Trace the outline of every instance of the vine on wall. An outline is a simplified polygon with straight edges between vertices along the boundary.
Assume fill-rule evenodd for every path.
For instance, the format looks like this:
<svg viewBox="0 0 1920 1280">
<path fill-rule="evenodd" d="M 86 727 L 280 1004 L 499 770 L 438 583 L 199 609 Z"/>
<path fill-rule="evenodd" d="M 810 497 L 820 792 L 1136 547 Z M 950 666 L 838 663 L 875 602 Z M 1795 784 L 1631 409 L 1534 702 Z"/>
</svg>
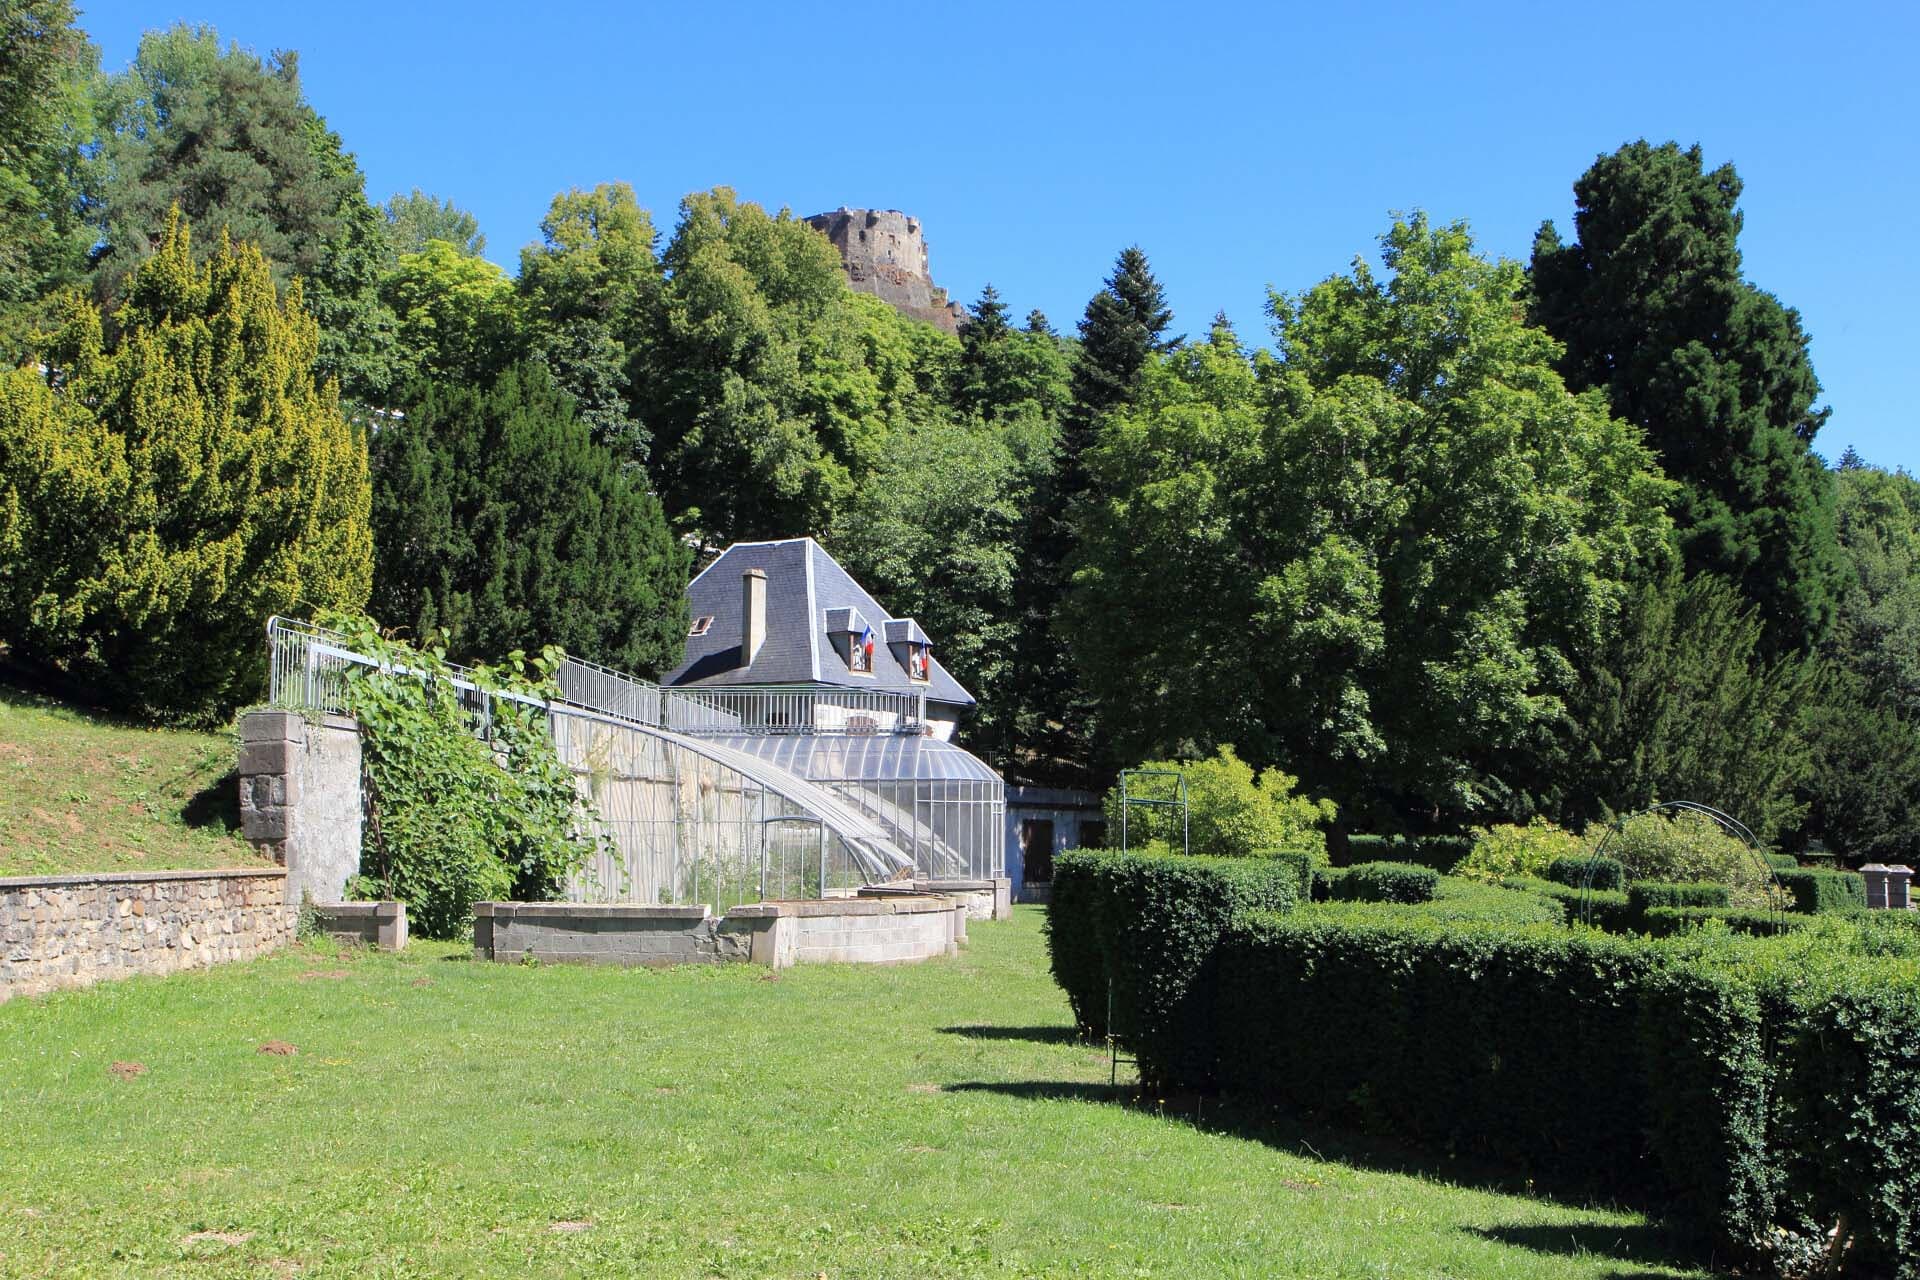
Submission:
<svg viewBox="0 0 1920 1280">
<path fill-rule="evenodd" d="M 515 650 L 500 666 L 476 668 L 468 678 L 487 695 L 483 701 L 457 686 L 440 635 L 419 649 L 390 640 L 365 616 L 337 616 L 325 620 L 356 651 L 381 663 L 380 668 L 353 667 L 348 674 L 347 707 L 359 722 L 369 813 L 362 853 L 362 874 L 349 885 L 349 897 L 399 899 L 407 903 L 410 928 L 427 937 L 452 938 L 464 933 L 476 900 L 551 900 L 598 846 L 595 821 L 554 746 L 542 702 L 558 693 L 552 676 L 562 654 L 551 645 L 535 659 Z M 535 702 L 519 701 L 501 694 L 523 694 Z"/>
</svg>

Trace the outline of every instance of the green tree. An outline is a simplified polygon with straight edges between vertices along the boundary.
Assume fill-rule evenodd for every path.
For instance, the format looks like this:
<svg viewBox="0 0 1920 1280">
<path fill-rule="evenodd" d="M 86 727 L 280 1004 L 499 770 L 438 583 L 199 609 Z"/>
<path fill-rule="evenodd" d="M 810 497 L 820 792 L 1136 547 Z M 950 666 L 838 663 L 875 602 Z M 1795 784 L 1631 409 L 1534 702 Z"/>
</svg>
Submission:
<svg viewBox="0 0 1920 1280">
<path fill-rule="evenodd" d="M 1828 474 L 1809 448 L 1826 417 L 1798 314 L 1741 278 L 1739 178 L 1730 164 L 1707 172 L 1699 149 L 1639 141 L 1602 156 L 1575 184 L 1577 242 L 1563 245 L 1551 222 L 1542 226 L 1533 253 L 1534 317 L 1566 346 L 1560 367 L 1572 387 L 1605 389 L 1615 414 L 1643 428 L 1668 474 L 1682 483 L 1673 509 L 1689 571 L 1732 579 L 1763 610 L 1772 650 L 1805 649 L 1825 636 L 1846 579 L 1834 536 L 1834 502 Z"/>
<path fill-rule="evenodd" d="M 415 386 L 403 417 L 382 426 L 374 441 L 373 522 L 376 564 L 371 612 L 384 624 L 423 637 L 444 628 L 450 657 L 462 660 L 558 644 L 572 654 L 625 670 L 656 674 L 679 661 L 686 631 L 687 552 L 669 533 L 658 501 L 648 492 L 642 474 L 623 467 L 591 438 L 566 395 L 540 365 L 523 363 L 507 368 L 491 386 L 428 383 Z"/>
<path fill-rule="evenodd" d="M 1334 804 L 1294 793 L 1300 780 L 1272 767 L 1258 771 L 1240 759 L 1231 744 L 1222 744 L 1214 754 L 1200 759 L 1147 761 L 1138 768 L 1181 775 L 1185 782 L 1188 805 L 1185 837 L 1195 855 L 1258 857 L 1284 851 L 1325 853 L 1324 826 L 1337 816 Z M 1123 816 L 1121 790 L 1117 784 L 1104 797 L 1104 812 L 1116 847 L 1124 816 L 1130 848 L 1161 841 L 1179 851 L 1183 840 L 1181 811 L 1156 805 L 1129 806 Z M 1133 779 L 1127 793 L 1158 800 L 1177 799 L 1179 783 L 1165 776 Z"/>
<path fill-rule="evenodd" d="M 400 372 L 409 380 L 423 377 L 485 385 L 522 353 L 521 310 L 514 284 L 499 267 L 483 258 L 466 255 L 450 242 L 431 239 L 420 253 L 402 255 L 382 283 L 381 299 L 396 317 Z"/>
<path fill-rule="evenodd" d="M 1565 794 L 1555 802 L 1568 822 L 1602 819 L 1642 809 L 1658 800 L 1690 800 L 1713 805 L 1740 819 L 1765 841 L 1794 827 L 1806 808 L 1797 791 L 1811 781 L 1817 766 L 1814 728 L 1830 696 L 1821 666 L 1796 655 L 1768 657 L 1758 609 L 1727 581 L 1707 576 L 1684 581 L 1677 570 L 1635 587 L 1622 614 L 1623 625 L 1596 659 L 1584 665 L 1579 689 L 1570 700 L 1569 726 L 1560 740 L 1571 748 L 1557 764 Z"/>
<path fill-rule="evenodd" d="M 386 235 L 391 255 L 396 258 L 424 251 L 430 241 L 444 241 L 466 256 L 477 257 L 484 256 L 486 241 L 473 214 L 455 205 L 451 199 L 440 199 L 416 187 L 409 194 L 394 194 L 383 208 Z"/>
<path fill-rule="evenodd" d="M 320 321 L 320 367 L 355 401 L 377 403 L 391 384 L 392 320 L 378 302 L 377 286 L 388 253 L 384 219 L 367 201 L 359 165 L 301 95 L 296 54 L 282 53 L 268 63 L 236 45 L 223 51 L 213 28 L 179 26 L 146 34 L 129 69 L 107 79 L 101 98 L 101 141 L 91 167 L 101 209 L 95 272 L 95 296 L 105 303 L 116 297 L 128 272 L 153 251 L 171 208 L 178 206 L 210 242 L 222 235 L 259 245 L 282 287 L 295 275 L 303 279 L 305 303 Z"/>
<path fill-rule="evenodd" d="M 901 347 L 903 321 L 881 302 L 848 290 L 838 255 L 825 237 L 784 210 L 774 216 L 722 188 L 682 200 L 678 225 L 662 257 L 667 276 L 642 355 L 643 418 L 653 430 L 652 472 L 677 526 L 705 548 L 740 539 L 824 531 L 881 460 L 904 398 L 919 388 L 888 376 L 889 350 Z"/>
<path fill-rule="evenodd" d="M 0 602 L 8 642 L 22 655 L 58 666 L 121 706 L 142 714 L 204 721 L 263 693 L 264 657 L 260 628 L 269 614 L 359 607 L 367 597 L 371 567 L 365 446 L 314 374 L 319 335 L 295 284 L 279 299 L 266 261 L 255 247 L 223 240 L 210 259 L 196 265 L 186 224 L 175 214 L 155 255 L 135 268 L 109 345 L 97 309 L 73 297 L 63 329 L 42 354 L 44 367 L 15 369 L 0 396 Z"/>
<path fill-rule="evenodd" d="M 9 364 L 24 351 L 29 329 L 44 316 L 41 301 L 82 278 L 93 237 L 84 219 L 83 152 L 92 139 L 90 94 L 97 72 L 98 52 L 75 25 L 71 0 L 19 0 L 0 9 L 0 359 Z"/>
<path fill-rule="evenodd" d="M 662 271 L 655 252 L 655 231 L 649 214 L 639 207 L 630 185 L 614 182 L 586 191 L 575 189 L 555 197 L 541 225 L 542 243 L 522 251 L 519 287 L 526 302 L 531 349 L 574 398 L 595 439 L 628 461 L 646 460 L 651 436 L 640 414 L 639 363 L 647 327 L 659 305 Z"/>
<path fill-rule="evenodd" d="M 1668 555 L 1668 491 L 1636 429 L 1609 417 L 1599 396 L 1570 394 L 1553 368 L 1558 346 L 1520 318 L 1525 279 L 1517 263 L 1479 258 L 1463 225 L 1435 228 L 1418 216 L 1383 236 L 1386 278 L 1362 263 L 1297 297 L 1272 298 L 1279 358 L 1259 360 L 1257 387 L 1229 331 L 1217 327 L 1205 350 L 1165 358 L 1132 411 L 1110 415 L 1088 460 L 1094 481 L 1071 606 L 1073 651 L 1099 705 L 1103 736 L 1158 735 L 1169 750 L 1188 738 L 1247 731 L 1252 759 L 1280 761 L 1357 816 L 1390 808 L 1455 818 L 1524 809 L 1518 783 L 1560 716 L 1580 664 L 1603 643 L 1630 582 Z M 1164 707 L 1192 695 L 1205 712 L 1184 722 Z"/>
</svg>

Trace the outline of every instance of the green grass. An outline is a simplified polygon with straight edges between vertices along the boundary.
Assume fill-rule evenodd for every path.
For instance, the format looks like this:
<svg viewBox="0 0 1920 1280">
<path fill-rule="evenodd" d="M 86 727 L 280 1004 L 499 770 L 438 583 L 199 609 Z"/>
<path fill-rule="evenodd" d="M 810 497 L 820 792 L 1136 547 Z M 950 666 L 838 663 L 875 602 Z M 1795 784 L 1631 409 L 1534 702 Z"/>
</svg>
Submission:
<svg viewBox="0 0 1920 1280">
<path fill-rule="evenodd" d="M 14 689 L 0 687 L 0 876 L 221 867 L 258 864 L 261 860 L 238 835 L 234 744 L 224 735 L 134 726 L 93 716 Z"/>
<path fill-rule="evenodd" d="M 251 964 L 0 1004 L 0 1274 L 209 1277 L 254 1275 L 779 1277 L 1090 1276 L 1387 1278 L 1646 1277 L 1693 1274 L 1636 1215 L 1575 1208 L 1478 1183 L 1471 1172 L 1311 1127 L 1206 1110 L 1197 1122 L 1115 1098 L 1103 1053 L 1071 1038 L 1064 999 L 1047 978 L 1038 909 L 1022 908 L 1012 924 L 979 925 L 961 958 L 893 969 L 819 966 L 770 975 L 752 966 L 658 971 L 476 964 L 453 946 L 419 946 L 399 958 L 310 947 Z M 298 1047 L 291 1057 L 257 1052 L 275 1039 Z M 146 1068 L 132 1079 L 112 1074 L 116 1061 Z"/>
</svg>

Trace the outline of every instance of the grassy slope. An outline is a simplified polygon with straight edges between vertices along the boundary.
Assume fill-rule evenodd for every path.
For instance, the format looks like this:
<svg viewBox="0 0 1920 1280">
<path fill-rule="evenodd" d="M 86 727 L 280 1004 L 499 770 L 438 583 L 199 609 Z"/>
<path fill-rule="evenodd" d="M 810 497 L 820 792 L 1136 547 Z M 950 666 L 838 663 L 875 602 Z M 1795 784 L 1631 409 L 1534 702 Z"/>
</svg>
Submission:
<svg viewBox="0 0 1920 1280">
<path fill-rule="evenodd" d="M 1064 1001 L 1047 977 L 1037 909 L 1022 908 L 1015 923 L 980 927 L 961 959 L 900 968 L 806 967 L 778 977 L 749 966 L 661 971 L 477 965 L 453 947 L 420 947 L 399 958 L 305 948 L 264 962 L 0 1004 L 0 1274 L 783 1277 L 1071 1276 L 1449 1278 L 1691 1275 L 1639 1219 L 1478 1188 L 1457 1168 L 1450 1179 L 1397 1172 L 1393 1153 L 1299 1125 L 1237 1130 L 1210 1107 L 1204 1127 L 1113 1102 L 1103 1054 L 1070 1038 Z M 257 1046 L 276 1038 L 299 1047 L 296 1056 L 263 1056 Z M 133 1080 L 109 1073 L 116 1060 L 145 1065 Z"/>
<path fill-rule="evenodd" d="M 49 874 L 82 871 L 200 868 L 255 864 L 261 861 L 235 832 L 234 746 L 222 735 L 137 727 L 89 716 L 36 696 L 0 687 L 0 876 Z"/>
</svg>

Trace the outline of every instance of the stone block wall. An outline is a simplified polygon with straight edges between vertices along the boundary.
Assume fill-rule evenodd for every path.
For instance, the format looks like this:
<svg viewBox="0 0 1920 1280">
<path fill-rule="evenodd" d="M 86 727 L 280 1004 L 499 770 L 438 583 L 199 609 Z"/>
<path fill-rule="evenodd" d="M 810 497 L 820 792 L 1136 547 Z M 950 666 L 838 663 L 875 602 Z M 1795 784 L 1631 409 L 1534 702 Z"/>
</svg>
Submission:
<svg viewBox="0 0 1920 1280">
<path fill-rule="evenodd" d="M 361 751 L 357 724 L 350 718 L 330 714 L 309 719 L 296 711 L 266 710 L 246 713 L 240 720 L 239 784 L 242 831 L 246 839 L 287 871 L 289 903 L 342 901 L 347 879 L 358 872 L 362 830 Z"/>
<path fill-rule="evenodd" d="M 155 974 L 255 958 L 287 945 L 294 937 L 296 910 L 287 904 L 287 873 L 274 868 L 0 878 L 0 1000 L 136 974 Z"/>
<path fill-rule="evenodd" d="M 406 903 L 388 900 L 309 905 L 308 909 L 315 928 L 320 932 L 341 941 L 392 951 L 406 949 L 408 938 Z"/>
</svg>

